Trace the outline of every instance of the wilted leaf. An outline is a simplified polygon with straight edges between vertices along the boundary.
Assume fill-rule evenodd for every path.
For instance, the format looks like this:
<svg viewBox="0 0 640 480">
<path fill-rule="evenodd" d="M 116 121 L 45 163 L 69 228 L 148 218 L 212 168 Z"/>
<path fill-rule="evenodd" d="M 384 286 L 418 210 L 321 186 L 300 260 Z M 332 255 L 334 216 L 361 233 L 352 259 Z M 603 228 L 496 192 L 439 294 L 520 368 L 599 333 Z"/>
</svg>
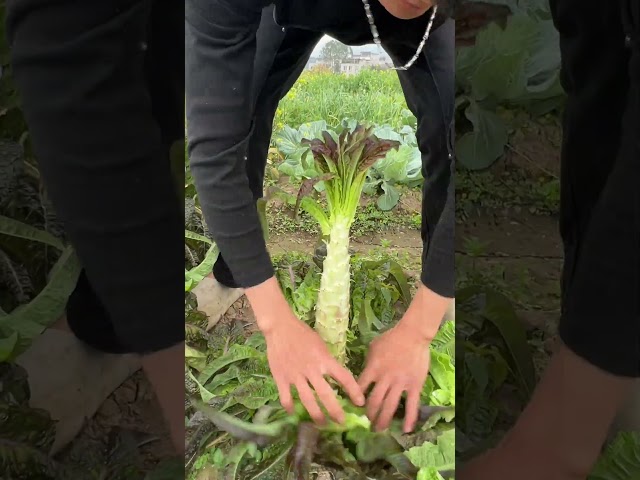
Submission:
<svg viewBox="0 0 640 480">
<path fill-rule="evenodd" d="M 292 419 L 288 418 L 281 421 L 268 424 L 256 424 L 243 421 L 233 416 L 217 410 L 199 401 L 194 400 L 193 403 L 195 408 L 202 413 L 215 424 L 217 428 L 230 434 L 236 439 L 255 443 L 260 446 L 265 446 L 274 442 L 282 435 L 286 427 L 292 425 Z"/>
</svg>

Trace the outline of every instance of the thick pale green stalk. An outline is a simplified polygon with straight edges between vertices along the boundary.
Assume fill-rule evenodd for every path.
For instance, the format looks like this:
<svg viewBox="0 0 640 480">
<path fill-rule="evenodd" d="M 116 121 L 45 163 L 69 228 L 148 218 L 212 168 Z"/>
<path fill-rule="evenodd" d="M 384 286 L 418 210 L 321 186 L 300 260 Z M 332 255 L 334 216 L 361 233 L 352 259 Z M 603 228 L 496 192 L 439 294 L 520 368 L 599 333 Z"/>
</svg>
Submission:
<svg viewBox="0 0 640 480">
<path fill-rule="evenodd" d="M 349 235 L 352 219 L 340 216 L 333 219 L 329 242 L 327 246 L 327 254 L 323 264 L 323 271 L 316 310 L 316 317 L 315 328 L 327 345 L 332 355 L 343 365 L 346 361 L 346 350 L 347 334 L 349 326 L 350 298 L 350 270 Z"/>
</svg>

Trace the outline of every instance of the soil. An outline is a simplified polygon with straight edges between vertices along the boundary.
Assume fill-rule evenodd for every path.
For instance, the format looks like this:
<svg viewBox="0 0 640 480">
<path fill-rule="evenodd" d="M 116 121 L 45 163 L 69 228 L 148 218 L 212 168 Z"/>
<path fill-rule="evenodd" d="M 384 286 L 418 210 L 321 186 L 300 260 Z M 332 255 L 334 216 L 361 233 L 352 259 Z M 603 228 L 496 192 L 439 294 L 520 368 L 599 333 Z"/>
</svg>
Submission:
<svg viewBox="0 0 640 480">
<path fill-rule="evenodd" d="M 505 204 L 503 208 L 480 211 L 459 223 L 456 228 L 456 249 L 458 276 L 472 269 L 482 272 L 490 272 L 501 280 L 502 286 L 512 294 L 518 315 L 530 332 L 537 331 L 537 342 L 532 342 L 537 370 L 541 371 L 557 343 L 557 325 L 560 314 L 560 283 L 563 254 L 557 215 L 552 214 L 530 213 L 526 204 L 514 209 Z M 493 165 L 490 170 L 493 178 L 504 178 L 505 172 L 517 170 L 526 177 L 554 179 L 559 178 L 560 166 L 561 128 L 558 118 L 548 118 L 538 123 L 530 122 L 513 134 L 504 157 Z M 481 254 L 471 255 L 467 246 L 470 238 L 483 245 Z"/>
<path fill-rule="evenodd" d="M 88 420 L 79 436 L 58 456 L 61 461 L 76 464 L 87 463 L 91 469 L 106 467 L 103 471 L 120 469 L 128 465 L 135 465 L 145 473 L 151 471 L 161 461 L 175 455 L 168 430 L 163 419 L 159 404 L 150 384 L 143 373 L 139 371 L 127 380 L 107 398 L 93 418 Z M 109 460 L 117 455 L 121 460 Z M 98 477 L 110 480 L 110 476 Z M 111 457 L 106 452 L 114 453 Z"/>
<path fill-rule="evenodd" d="M 388 230 L 380 234 L 366 235 L 355 237 L 351 240 L 350 247 L 356 254 L 366 253 L 376 248 L 384 248 L 387 253 L 396 256 L 406 256 L 409 268 L 405 270 L 409 277 L 417 277 L 420 271 L 420 265 L 423 245 L 418 230 L 399 229 Z M 314 250 L 318 238 L 310 233 L 300 232 L 294 236 L 286 235 L 275 235 L 270 239 L 269 246 L 270 252 L 275 255 L 293 251 L 303 252 L 311 254 Z"/>
</svg>

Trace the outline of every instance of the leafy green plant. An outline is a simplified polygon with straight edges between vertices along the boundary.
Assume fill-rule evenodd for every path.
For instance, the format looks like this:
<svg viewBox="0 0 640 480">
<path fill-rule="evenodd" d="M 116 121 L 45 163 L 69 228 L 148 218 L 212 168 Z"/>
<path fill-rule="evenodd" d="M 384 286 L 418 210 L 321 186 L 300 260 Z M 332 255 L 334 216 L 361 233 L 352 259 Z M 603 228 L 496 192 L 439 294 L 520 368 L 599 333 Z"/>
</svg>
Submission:
<svg viewBox="0 0 640 480">
<path fill-rule="evenodd" d="M 190 291 L 208 275 L 212 272 L 213 266 L 219 255 L 219 249 L 212 240 L 205 236 L 185 229 L 185 237 L 186 241 L 191 241 L 200 242 L 208 246 L 208 248 L 201 262 L 197 263 L 197 259 L 192 248 L 187 245 L 186 250 L 190 258 L 195 264 L 191 269 L 185 269 L 185 292 Z"/>
<path fill-rule="evenodd" d="M 2 273 L 1 282 L 8 286 L 9 290 L 20 295 L 11 297 L 24 301 L 8 312 L 4 311 L 0 314 L 0 361 L 7 361 L 24 352 L 33 340 L 62 315 L 68 298 L 75 287 L 81 266 L 72 248 L 49 233 L 8 217 L 0 216 L 0 247 L 10 245 L 16 248 L 17 243 L 11 244 L 6 238 L 37 242 L 58 250 L 59 256 L 48 274 L 48 281 L 39 292 L 33 293 L 31 278 L 23 264 L 19 264 L 7 253 L 0 248 L 0 262 L 2 262 Z"/>
<path fill-rule="evenodd" d="M 640 432 L 620 432 L 606 448 L 603 454 L 589 476 L 587 480 L 620 480 L 640 477 Z"/>
<path fill-rule="evenodd" d="M 458 49 L 456 61 L 456 79 L 458 94 L 456 101 L 456 109 L 459 113 L 458 127 L 462 130 L 456 142 L 456 152 L 461 164 L 470 169 L 485 169 L 503 154 L 509 133 L 508 125 L 498 111 L 498 107 L 523 108 L 535 114 L 542 114 L 562 106 L 564 97 L 559 78 L 560 57 L 557 47 L 557 33 L 550 17 L 547 2 L 534 1 L 530 2 L 504 1 L 512 8 L 514 15 L 509 18 L 505 28 L 493 23 L 479 33 L 474 46 Z"/>
<path fill-rule="evenodd" d="M 367 172 L 363 192 L 377 198 L 376 205 L 383 211 L 391 210 L 398 204 L 400 197 L 399 185 L 411 188 L 421 186 L 423 182 L 421 171 L 422 163 L 421 154 L 417 145 L 414 126 L 404 125 L 398 132 L 389 125 L 372 126 L 371 132 L 377 139 L 399 142 L 399 148 L 391 150 L 373 164 Z M 352 119 L 345 119 L 336 127 L 329 127 L 325 120 L 306 123 L 295 129 L 287 125 L 274 134 L 274 143 L 284 160 L 278 166 L 279 172 L 297 180 L 309 179 L 318 176 L 319 172 L 310 151 L 303 143 L 302 139 L 315 140 L 323 140 L 323 132 L 328 132 L 334 139 L 338 137 L 338 131 L 354 131 L 358 123 Z M 314 187 L 320 192 L 325 187 L 321 184 Z"/>
<path fill-rule="evenodd" d="M 536 381 L 536 376 L 531 352 L 524 327 L 518 318 L 509 299 L 497 291 L 487 287 L 473 285 L 458 291 L 456 295 L 457 315 L 457 342 L 460 347 L 459 355 L 462 362 L 459 409 L 457 417 L 457 433 L 460 440 L 457 449 L 462 458 L 466 458 L 490 446 L 498 440 L 501 433 L 499 427 L 507 426 L 499 422 L 499 405 L 497 398 L 508 393 L 515 395 L 514 403 L 524 405 L 532 394 Z M 514 418 L 519 412 L 515 410 L 509 413 Z"/>
<path fill-rule="evenodd" d="M 323 236 L 328 237 L 326 258 L 323 263 L 323 271 L 316 309 L 316 317 L 315 328 L 326 343 L 333 356 L 343 363 L 346 361 L 346 335 L 349 325 L 350 291 L 350 269 L 349 252 L 350 230 L 354 221 L 369 167 L 386 155 L 388 151 L 399 146 L 398 142 L 379 139 L 361 125 L 352 130 L 344 130 L 336 141 L 328 131 L 323 133 L 324 140 L 315 139 L 302 141 L 310 146 L 320 176 L 304 181 L 300 190 L 296 210 L 299 205 L 317 220 L 321 228 Z M 326 212 L 312 199 L 307 196 L 314 184 L 323 181 L 328 208 Z"/>
<path fill-rule="evenodd" d="M 224 478 L 247 479 L 253 478 L 306 479 L 312 472 L 329 471 L 337 478 L 409 478 L 415 478 L 422 467 L 420 456 L 413 452 L 415 463 L 404 453 L 427 442 L 434 442 L 447 458 L 454 454 L 452 443 L 437 439 L 452 427 L 455 409 L 454 325 L 449 322 L 443 326 L 433 344 L 431 373 L 423 391 L 422 425 L 413 435 L 404 435 L 401 430 L 401 420 L 397 418 L 389 432 L 373 433 L 364 412 L 340 396 L 348 420 L 342 425 L 329 423 L 323 429 L 310 425 L 310 419 L 301 403 L 297 401 L 295 415 L 289 416 L 279 404 L 277 389 L 269 371 L 264 339 L 260 333 L 248 334 L 239 322 L 229 324 L 218 324 L 210 336 L 202 333 L 188 342 L 186 387 L 195 409 L 190 409 L 187 427 L 189 432 L 188 467 L 192 472 L 206 470 Z M 356 374 L 361 371 L 366 347 L 375 336 L 393 325 L 399 316 L 398 305 L 405 303 L 410 294 L 406 277 L 397 263 L 387 258 L 373 260 L 357 256 L 351 259 L 353 273 L 351 279 L 352 303 L 348 343 L 350 367 Z M 303 320 L 314 323 L 313 309 L 320 286 L 321 269 L 313 260 L 300 254 L 290 253 L 274 259 L 277 277 L 288 301 Z M 221 451 L 212 459 L 211 449 Z M 204 455 L 208 460 L 198 461 Z"/>
<path fill-rule="evenodd" d="M 53 480 L 59 478 L 63 470 L 63 466 L 49 457 L 48 453 L 55 439 L 55 423 L 45 411 L 29 407 L 30 391 L 26 371 L 17 365 L 8 363 L 0 363 L 0 469 L 7 478 L 32 478 L 36 480 Z"/>
</svg>

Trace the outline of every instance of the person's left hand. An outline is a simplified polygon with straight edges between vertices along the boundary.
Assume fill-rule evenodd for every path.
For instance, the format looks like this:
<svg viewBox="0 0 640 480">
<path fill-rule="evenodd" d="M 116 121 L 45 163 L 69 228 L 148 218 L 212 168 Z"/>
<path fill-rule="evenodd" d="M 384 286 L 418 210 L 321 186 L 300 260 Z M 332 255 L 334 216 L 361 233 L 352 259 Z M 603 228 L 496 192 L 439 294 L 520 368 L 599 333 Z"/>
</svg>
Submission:
<svg viewBox="0 0 640 480">
<path fill-rule="evenodd" d="M 371 344 L 364 371 L 357 382 L 365 393 L 372 383 L 376 383 L 367 401 L 367 415 L 374 424 L 377 430 L 383 430 L 389 427 L 404 392 L 407 392 L 406 413 L 404 424 L 404 431 L 408 433 L 414 430 L 417 421 L 420 404 L 420 396 L 429 371 L 430 359 L 429 343 L 422 338 L 406 323 L 400 323 L 374 340 Z"/>
<path fill-rule="evenodd" d="M 376 384 L 367 400 L 367 414 L 377 430 L 383 430 L 389 427 L 404 392 L 408 393 L 405 408 L 404 431 L 408 433 L 414 430 L 418 419 L 421 392 L 426 381 L 430 364 L 430 345 L 452 300 L 443 297 L 428 289 L 425 285 L 421 285 L 406 313 L 397 325 L 377 338 L 371 343 L 364 370 L 358 381 L 362 392 L 366 393 L 371 384 Z"/>
</svg>

